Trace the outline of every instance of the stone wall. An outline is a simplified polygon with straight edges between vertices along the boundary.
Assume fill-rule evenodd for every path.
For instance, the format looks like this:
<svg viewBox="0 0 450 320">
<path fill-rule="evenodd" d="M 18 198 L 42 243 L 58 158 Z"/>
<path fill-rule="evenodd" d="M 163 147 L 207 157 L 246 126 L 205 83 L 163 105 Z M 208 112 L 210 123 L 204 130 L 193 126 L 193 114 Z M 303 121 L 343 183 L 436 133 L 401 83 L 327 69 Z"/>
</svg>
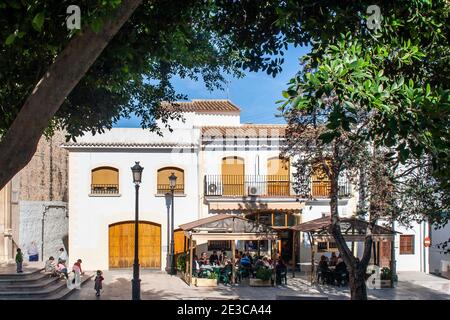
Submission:
<svg viewBox="0 0 450 320">
<path fill-rule="evenodd" d="M 20 183 L 20 200 L 31 201 L 68 201 L 67 177 L 68 163 L 68 152 L 59 146 L 65 142 L 65 136 L 63 132 L 55 132 L 54 136 L 48 139 L 42 137 L 38 145 L 37 151 L 29 163 L 18 175 Z"/>
<path fill-rule="evenodd" d="M 64 132 L 55 132 L 54 136 L 48 139 L 42 137 L 38 145 L 37 150 L 29 164 L 16 175 L 0 193 L 0 261 L 11 261 L 14 257 L 16 247 L 23 247 L 25 253 L 32 240 L 37 242 L 41 255 L 42 236 L 42 215 L 46 205 L 47 207 L 44 228 L 44 258 L 58 253 L 57 250 L 63 245 L 62 238 L 68 234 L 67 202 L 68 198 L 68 152 L 59 146 L 66 141 Z M 7 235 L 12 233 L 12 237 Z"/>
</svg>

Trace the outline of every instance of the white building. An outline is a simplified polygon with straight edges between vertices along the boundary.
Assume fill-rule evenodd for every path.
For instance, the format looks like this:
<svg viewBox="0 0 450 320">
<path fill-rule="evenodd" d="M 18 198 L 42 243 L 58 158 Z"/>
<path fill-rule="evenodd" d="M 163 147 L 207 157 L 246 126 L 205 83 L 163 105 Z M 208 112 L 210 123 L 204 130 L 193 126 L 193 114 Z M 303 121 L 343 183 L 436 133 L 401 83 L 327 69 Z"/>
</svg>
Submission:
<svg viewBox="0 0 450 320">
<path fill-rule="evenodd" d="M 164 269 L 167 263 L 170 198 L 165 196 L 169 191 L 169 176 L 173 171 L 178 178 L 174 194 L 174 227 L 217 213 L 236 213 L 272 226 L 279 231 L 278 250 L 287 262 L 292 259 L 292 234 L 290 226 L 329 214 L 329 183 L 317 175 L 311 183 L 311 199 L 297 196 L 292 187 L 292 176 L 294 169 L 289 162 L 279 157 L 280 146 L 284 138 L 285 125 L 240 124 L 240 109 L 228 100 L 194 100 L 180 104 L 185 120 L 170 122 L 173 132 L 163 128 L 161 136 L 142 129 L 116 128 L 99 135 L 86 134 L 75 142 L 63 145 L 69 152 L 69 242 L 70 261 L 81 258 L 87 270 L 131 267 L 133 262 L 135 189 L 130 168 L 137 160 L 144 168 L 139 193 L 140 241 L 140 267 Z M 339 213 L 344 216 L 351 216 L 356 210 L 356 199 L 347 181 L 341 181 L 342 192 L 339 202 Z M 199 245 L 197 251 L 209 251 L 217 249 L 230 249 L 225 241 L 210 242 Z M 309 260 L 310 250 L 306 239 L 301 237 L 300 261 Z M 175 252 L 183 252 L 185 243 L 183 233 L 178 230 L 175 234 Z M 241 250 L 256 250 L 257 243 L 237 243 Z M 404 268 L 401 256 L 397 259 L 398 269 L 410 268 L 409 264 L 421 263 L 416 261 L 406 262 Z M 266 251 L 269 243 L 259 243 L 259 250 Z M 414 259 L 418 252 L 414 252 L 409 258 Z"/>
</svg>

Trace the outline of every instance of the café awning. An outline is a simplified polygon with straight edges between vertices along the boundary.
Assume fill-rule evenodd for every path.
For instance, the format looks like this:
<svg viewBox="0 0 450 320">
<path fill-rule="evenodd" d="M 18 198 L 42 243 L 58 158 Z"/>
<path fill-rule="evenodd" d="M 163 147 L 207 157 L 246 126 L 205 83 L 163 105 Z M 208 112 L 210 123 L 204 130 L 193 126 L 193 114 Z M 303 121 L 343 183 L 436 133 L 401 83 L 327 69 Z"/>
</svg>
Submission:
<svg viewBox="0 0 450 320">
<path fill-rule="evenodd" d="M 290 228 L 295 231 L 307 232 L 314 236 L 317 241 L 323 241 L 334 240 L 333 236 L 329 232 L 329 228 L 331 224 L 330 216 L 326 216 L 299 224 Z M 347 241 L 364 241 L 369 223 L 370 222 L 354 217 L 349 218 L 340 218 L 340 225 L 343 237 Z M 391 228 L 375 224 L 372 228 L 372 236 L 374 240 L 392 240 L 396 232 L 391 229 Z"/>
<path fill-rule="evenodd" d="M 235 201 L 231 202 L 211 202 L 209 205 L 209 209 L 215 211 L 261 211 L 272 210 L 281 211 L 300 212 L 305 206 L 305 202 L 242 202 Z"/>
<path fill-rule="evenodd" d="M 277 232 L 268 226 L 256 222 L 237 215 L 219 214 L 191 222 L 186 224 L 180 225 L 186 236 L 193 240 L 273 240 L 277 239 Z"/>
</svg>

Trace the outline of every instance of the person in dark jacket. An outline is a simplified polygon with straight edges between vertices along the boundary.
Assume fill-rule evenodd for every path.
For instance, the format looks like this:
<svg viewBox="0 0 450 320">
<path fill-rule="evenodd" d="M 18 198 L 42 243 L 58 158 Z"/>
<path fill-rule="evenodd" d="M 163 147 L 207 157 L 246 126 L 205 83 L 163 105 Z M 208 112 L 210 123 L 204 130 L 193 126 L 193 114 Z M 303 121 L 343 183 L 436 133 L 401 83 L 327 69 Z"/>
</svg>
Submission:
<svg viewBox="0 0 450 320">
<path fill-rule="evenodd" d="M 97 270 L 96 276 L 94 281 L 95 281 L 94 289 L 96 290 L 96 296 L 98 297 L 100 296 L 100 292 L 102 288 L 102 282 L 104 279 L 102 275 L 102 271 L 101 270 Z"/>
<path fill-rule="evenodd" d="M 345 263 L 342 258 L 338 258 L 338 259 L 334 273 L 334 278 L 336 279 L 337 283 L 337 284 L 339 287 L 342 283 L 342 281 L 348 282 L 349 273 L 348 272 L 347 267 Z"/>
<path fill-rule="evenodd" d="M 210 265 L 220 264 L 219 263 L 219 258 L 217 254 L 217 251 L 213 251 L 213 252 L 209 258 Z"/>
</svg>

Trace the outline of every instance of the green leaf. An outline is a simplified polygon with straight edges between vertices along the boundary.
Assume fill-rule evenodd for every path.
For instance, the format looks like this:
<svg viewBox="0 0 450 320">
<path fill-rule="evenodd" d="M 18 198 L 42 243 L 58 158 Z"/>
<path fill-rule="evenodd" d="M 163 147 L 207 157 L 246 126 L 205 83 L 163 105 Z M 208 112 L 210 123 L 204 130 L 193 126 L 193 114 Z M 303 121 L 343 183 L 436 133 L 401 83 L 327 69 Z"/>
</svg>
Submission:
<svg viewBox="0 0 450 320">
<path fill-rule="evenodd" d="M 15 33 L 11 34 L 10 34 L 5 41 L 5 45 L 10 45 L 15 41 L 16 35 Z"/>
<path fill-rule="evenodd" d="M 336 135 L 335 132 L 331 131 L 329 131 L 320 135 L 319 138 L 322 142 L 326 144 L 332 142 Z"/>
<path fill-rule="evenodd" d="M 39 12 L 41 13 L 36 14 L 32 21 L 32 25 L 35 30 L 40 32 L 44 23 L 45 17 L 44 12 Z"/>
<path fill-rule="evenodd" d="M 90 25 L 91 25 L 92 30 L 96 33 L 100 32 L 103 25 L 103 23 L 101 19 L 96 19 L 92 21 Z"/>
</svg>

